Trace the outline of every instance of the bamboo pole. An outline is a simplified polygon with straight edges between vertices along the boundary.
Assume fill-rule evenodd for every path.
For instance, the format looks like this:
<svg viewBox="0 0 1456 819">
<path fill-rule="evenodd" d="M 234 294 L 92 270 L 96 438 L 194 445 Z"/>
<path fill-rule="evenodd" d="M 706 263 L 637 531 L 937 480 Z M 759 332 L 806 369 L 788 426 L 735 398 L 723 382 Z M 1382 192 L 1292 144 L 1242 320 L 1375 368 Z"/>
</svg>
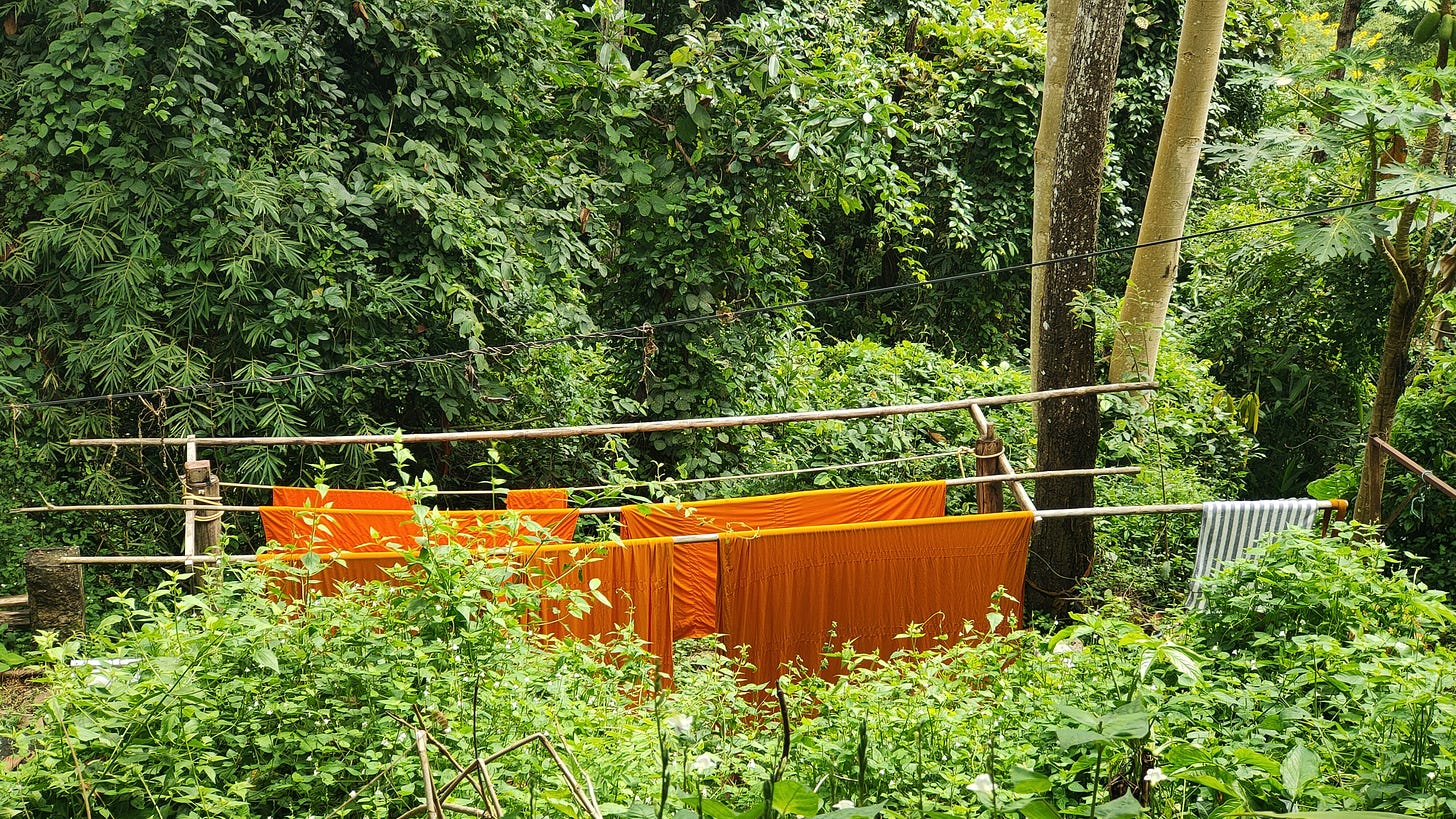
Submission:
<svg viewBox="0 0 1456 819">
<path fill-rule="evenodd" d="M 184 520 L 183 555 L 191 556 L 196 554 L 196 521 L 195 502 L 193 498 L 195 494 L 191 487 L 194 466 L 197 461 L 197 444 L 195 435 L 189 435 L 186 443 L 184 473 L 182 477 L 183 495 L 183 503 L 186 508 Z"/>
<path fill-rule="evenodd" d="M 970 454 L 972 450 L 966 447 L 959 447 L 954 450 L 877 460 L 760 472 L 692 478 L 647 478 L 627 480 L 616 484 L 606 484 L 566 487 L 567 492 L 596 492 L 640 485 L 659 484 L 671 486 L 786 476 L 804 475 L 830 471 L 902 464 L 925 460 Z M 511 489 L 499 488 L 495 489 L 467 490 L 436 489 L 432 494 L 438 496 L 467 496 L 480 495 L 509 496 Z M 222 487 L 262 490 L 272 490 L 273 485 L 232 482 L 221 482 Z"/>
<path fill-rule="evenodd" d="M 1132 506 L 1092 507 L 1042 510 L 1037 513 L 1037 518 L 1062 518 L 1085 517 L 1120 516 L 1147 514 L 1193 513 L 1203 511 L 1204 503 L 1192 503 L 1188 504 L 1175 504 Z M 1347 502 L 1340 499 L 1318 502 L 1316 508 L 1334 510 L 1342 514 L 1347 506 Z"/>
<path fill-rule="evenodd" d="M 1007 472 L 991 475 L 946 479 L 946 486 L 970 485 L 990 482 L 1076 476 L 1108 476 L 1137 474 L 1142 470 L 1139 466 L 1055 470 L 1023 473 Z M 155 504 L 93 504 L 26 507 L 9 510 L 13 514 L 27 514 L 98 511 L 185 511 L 192 508 L 185 504 L 159 503 Z M 259 512 L 264 508 L 295 512 L 324 514 L 337 513 L 379 515 L 394 515 L 404 513 L 409 510 L 385 510 L 375 509 L 359 510 L 329 507 L 292 507 L 248 505 L 209 505 L 205 508 L 211 512 Z M 622 511 L 623 506 L 578 507 L 579 514 L 614 514 Z M 504 512 L 511 511 L 528 514 L 532 511 L 563 511 L 554 510 L 440 510 L 446 512 L 458 512 L 463 515 L 479 512 Z"/>
<path fill-rule="evenodd" d="M 1380 437 L 1372 437 L 1372 442 L 1386 453 L 1401 466 L 1416 476 L 1420 482 L 1430 485 L 1449 497 L 1456 499 L 1456 488 L 1452 487 L 1434 474 L 1433 470 L 1428 469 L 1397 449 Z"/>
<path fill-rule="evenodd" d="M 1004 396 L 993 396 L 929 403 L 753 415 L 527 429 L 485 430 L 447 432 L 328 436 L 198 437 L 195 442 L 200 446 L 306 446 L 375 445 L 452 442 L 482 440 L 513 440 L 638 433 L 764 425 L 792 422 L 870 418 L 995 406 L 1075 396 L 1151 390 L 1157 388 L 1155 383 L 1146 382 L 1073 387 Z M 106 447 L 186 445 L 188 438 L 113 438 L 71 439 L 69 445 Z"/>
</svg>

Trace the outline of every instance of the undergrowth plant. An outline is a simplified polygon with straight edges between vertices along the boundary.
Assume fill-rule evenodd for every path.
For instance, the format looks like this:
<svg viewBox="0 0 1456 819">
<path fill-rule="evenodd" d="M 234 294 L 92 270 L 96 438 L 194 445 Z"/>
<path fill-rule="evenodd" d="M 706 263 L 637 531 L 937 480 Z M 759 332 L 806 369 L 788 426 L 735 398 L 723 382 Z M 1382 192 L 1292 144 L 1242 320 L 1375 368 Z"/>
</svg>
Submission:
<svg viewBox="0 0 1456 819">
<path fill-rule="evenodd" d="M 200 594 L 171 582 L 147 595 L 119 597 L 120 611 L 83 641 L 42 640 L 53 695 L 32 723 L 19 727 L 18 767 L 0 775 L 0 813 L 12 816 L 395 816 L 421 803 L 423 782 L 410 731 L 424 727 L 457 759 L 473 759 L 535 732 L 550 736 L 608 817 L 696 819 L 1025 817 L 1029 819 L 1286 815 L 1353 819 L 1350 810 L 1441 817 L 1456 815 L 1454 614 L 1441 597 L 1400 572 L 1370 531 L 1340 530 L 1328 540 L 1293 531 L 1206 582 L 1207 610 L 1139 623 L 1115 600 L 1051 636 L 1024 629 L 957 642 L 924 627 L 892 658 L 846 655 L 849 675 L 830 681 L 791 671 L 774 690 L 741 685 L 733 652 L 681 651 L 671 684 L 659 685 L 652 661 L 632 642 L 544 641 L 524 623 L 546 592 L 508 563 L 478 559 L 455 547 L 430 548 L 409 569 L 409 583 L 360 587 L 302 608 L 269 593 L 262 574 L 231 566 Z M 583 816 L 546 757 L 509 756 L 491 766 L 508 817 Z M 86 656 L 118 660 L 73 668 L 65 661 Z"/>
</svg>

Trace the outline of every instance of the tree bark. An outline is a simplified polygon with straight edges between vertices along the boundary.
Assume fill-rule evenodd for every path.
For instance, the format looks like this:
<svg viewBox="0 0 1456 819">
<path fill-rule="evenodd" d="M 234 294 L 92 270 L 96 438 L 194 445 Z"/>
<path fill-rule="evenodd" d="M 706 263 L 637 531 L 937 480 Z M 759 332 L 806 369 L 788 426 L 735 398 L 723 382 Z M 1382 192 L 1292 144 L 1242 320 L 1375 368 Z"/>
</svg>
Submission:
<svg viewBox="0 0 1456 819">
<path fill-rule="evenodd" d="M 1353 36 L 1357 26 L 1358 18 L 1362 5 L 1362 0 L 1344 0 L 1342 11 L 1336 33 L 1335 50 L 1349 48 L 1353 42 Z M 1344 79 L 1344 68 L 1338 68 L 1331 72 L 1331 78 L 1337 80 Z"/>
<path fill-rule="evenodd" d="M 1364 457 L 1353 516 L 1360 523 L 1377 524 L 1381 521 L 1387 459 L 1385 452 L 1373 443 L 1372 438 L 1389 439 L 1399 402 L 1408 384 L 1410 349 L 1432 277 L 1432 267 L 1427 261 L 1429 247 L 1422 241 L 1412 253 L 1411 235 L 1419 207 L 1419 201 L 1408 201 L 1403 205 L 1392 236 L 1378 238 L 1377 244 L 1395 282 L 1381 357 L 1379 374 L 1367 433 Z M 1417 166 L 1432 167 L 1443 136 L 1438 124 L 1428 127 Z M 1449 60 L 1449 43 L 1439 45 L 1436 61 L 1437 70 L 1446 68 Z M 1443 91 L 1438 83 L 1433 83 L 1430 96 L 1438 103 L 1443 99 Z M 1379 173 L 1378 157 L 1368 170 L 1373 181 Z M 1441 0 L 1441 13 L 1451 13 L 1451 0 Z"/>
<path fill-rule="evenodd" d="M 1107 130 L 1127 5 L 1126 0 L 1081 0 L 1067 70 L 1050 203 L 1047 254 L 1052 260 L 1093 251 L 1096 242 Z M 1040 308 L 1032 318 L 1040 330 L 1040 343 L 1031 362 L 1036 383 L 1080 386 L 1092 383 L 1095 369 L 1094 327 L 1075 312 L 1071 302 L 1094 286 L 1095 260 L 1086 258 L 1047 265 Z M 1033 534 L 1025 602 L 1034 609 L 1062 613 L 1072 591 L 1091 565 L 1093 554 L 1092 521 L 1088 517 L 1043 520 Z M 1045 401 L 1038 415 L 1037 470 L 1087 468 L 1095 465 L 1099 432 L 1098 402 L 1093 396 Z M 1046 479 L 1036 483 L 1036 505 L 1046 509 L 1092 506 L 1094 501 L 1093 482 L 1089 477 Z"/>
<path fill-rule="evenodd" d="M 1047 270 L 1041 263 L 1046 261 L 1050 235 L 1052 184 L 1056 163 L 1057 146 L 1062 127 L 1063 100 L 1080 0 L 1048 0 L 1046 22 L 1046 60 L 1038 134 L 1034 146 L 1034 199 L 1030 280 L 1030 319 L 1029 335 L 1031 360 L 1036 361 L 1040 354 L 1042 329 L 1038 316 L 1043 300 Z M 1033 366 L 1031 374 L 1032 385 L 1038 383 L 1039 374 Z M 1033 406 L 1033 415 L 1039 415 L 1039 408 Z"/>
<path fill-rule="evenodd" d="M 1211 99 L 1217 75 L 1228 0 L 1189 0 L 1184 15 L 1174 76 L 1137 243 L 1142 244 L 1169 240 L 1182 236 L 1200 158 Z M 1180 243 L 1170 242 L 1136 250 L 1120 308 L 1111 356 L 1109 379 L 1117 382 L 1132 374 L 1151 380 L 1156 370 L 1158 348 L 1177 274 Z"/>
<path fill-rule="evenodd" d="M 1359 489 L 1355 503 L 1354 518 L 1361 523 L 1378 524 L 1381 520 L 1381 509 L 1387 460 L 1385 453 L 1372 442 L 1375 437 L 1388 440 L 1392 430 L 1398 405 L 1407 383 L 1409 350 L 1419 316 L 1423 294 L 1398 284 L 1390 306 L 1386 335 L 1382 350 L 1378 382 L 1367 435 Z"/>
</svg>

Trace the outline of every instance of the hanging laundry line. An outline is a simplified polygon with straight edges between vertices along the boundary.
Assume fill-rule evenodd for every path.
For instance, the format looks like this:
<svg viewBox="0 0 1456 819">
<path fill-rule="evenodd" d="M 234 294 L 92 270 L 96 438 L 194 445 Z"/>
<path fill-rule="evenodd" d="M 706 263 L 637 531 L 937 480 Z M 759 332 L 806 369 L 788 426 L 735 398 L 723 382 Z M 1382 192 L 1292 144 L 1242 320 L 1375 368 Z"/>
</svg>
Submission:
<svg viewBox="0 0 1456 819">
<path fill-rule="evenodd" d="M 792 422 L 869 418 L 982 408 L 1068 397 L 1152 390 L 1157 386 L 1152 381 L 1075 387 L 1001 396 L 990 396 L 940 402 L 740 416 L 730 416 L 558 427 L 496 430 L 464 430 L 448 432 L 356 435 L 269 436 L 220 437 L 96 438 L 70 439 L 70 446 L 103 447 L 136 446 L 182 446 L 193 442 L 200 446 L 313 446 L 380 445 L 496 440 L 518 440 L 707 429 L 768 425 Z"/>
<path fill-rule="evenodd" d="M 671 486 L 812 474 L 829 471 L 894 465 L 932 459 L 974 454 L 970 447 L 959 447 L 953 450 L 887 459 L 762 472 L 692 478 L 673 478 L 643 479 L 615 484 L 605 484 L 567 487 L 568 492 L 593 492 L 652 484 Z M 513 490 L 502 488 L 481 490 L 436 490 L 431 494 L 440 496 L 471 495 L 508 495 Z M 272 490 L 275 485 L 229 482 L 221 482 L 222 487 L 265 490 Z"/>
<path fill-rule="evenodd" d="M 390 510 L 303 506 L 232 505 L 215 503 L 215 499 L 197 496 L 192 498 L 198 504 L 167 503 L 50 505 L 17 508 L 8 511 L 13 514 L 33 514 L 71 512 L 117 511 L 164 511 L 259 512 L 265 508 L 293 512 L 360 514 L 391 514 Z M 1008 473 L 947 479 L 943 482 L 948 486 L 956 486 L 1062 477 L 1092 476 L 1098 477 L 1139 474 L 1142 468 L 1135 466 L 1082 469 L 1052 470 L 1036 472 Z M 618 514 L 625 506 L 620 506 L 584 507 L 573 510 L 583 514 Z M 542 510 L 461 510 L 457 511 L 513 511 L 518 512 L 541 511 Z M 1179 509 L 1173 511 L 1197 511 L 1189 509 Z M 684 501 L 688 506 L 694 501 Z M 1064 512 L 1077 510 L 1054 510 Z"/>
</svg>

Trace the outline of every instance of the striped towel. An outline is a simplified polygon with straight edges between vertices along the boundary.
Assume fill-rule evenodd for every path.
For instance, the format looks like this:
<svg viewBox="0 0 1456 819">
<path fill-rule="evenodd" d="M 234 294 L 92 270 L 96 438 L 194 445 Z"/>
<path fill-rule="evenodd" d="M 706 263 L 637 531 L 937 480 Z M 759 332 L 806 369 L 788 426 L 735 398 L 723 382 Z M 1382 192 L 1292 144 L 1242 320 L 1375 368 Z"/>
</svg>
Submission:
<svg viewBox="0 0 1456 819">
<path fill-rule="evenodd" d="M 1203 507 L 1203 520 L 1198 543 L 1194 573 L 1186 606 L 1201 609 L 1205 606 L 1201 594 L 1201 580 L 1227 562 L 1241 558 L 1249 547 L 1259 542 L 1264 535 L 1297 526 L 1309 528 L 1312 524 L 1320 501 L 1308 499 L 1282 499 L 1276 500 L 1225 502 L 1204 502 Z"/>
</svg>

